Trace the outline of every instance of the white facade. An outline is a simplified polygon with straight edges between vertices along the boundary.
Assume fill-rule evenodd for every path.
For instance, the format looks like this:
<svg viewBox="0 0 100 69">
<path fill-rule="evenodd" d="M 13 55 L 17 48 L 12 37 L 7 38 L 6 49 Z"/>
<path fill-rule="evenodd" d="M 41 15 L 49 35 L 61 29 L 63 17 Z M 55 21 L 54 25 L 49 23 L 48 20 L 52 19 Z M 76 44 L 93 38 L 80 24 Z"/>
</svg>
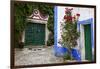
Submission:
<svg viewBox="0 0 100 69">
<path fill-rule="evenodd" d="M 65 6 L 67 7 L 63 6 L 58 6 L 57 9 L 57 19 L 58 17 L 57 22 L 57 32 L 58 30 L 57 35 L 57 43 L 61 38 L 61 23 L 65 21 L 64 20 L 63 18 L 65 14 L 65 8 L 73 8 L 72 13 L 73 16 L 78 13 L 80 14 L 79 21 L 87 20 L 88 19 L 93 18 L 93 33 L 94 31 L 94 8 L 89 8 L 77 7 L 73 7 Z M 85 60 L 85 51 L 84 38 L 84 28 L 81 24 L 80 29 L 81 32 L 80 33 L 80 38 L 78 40 L 78 44 L 77 49 L 80 50 L 81 54 L 81 59 L 84 60 Z M 93 37 L 93 39 L 94 39 L 94 38 Z M 93 46 L 92 45 L 92 47 L 93 47 Z"/>
</svg>

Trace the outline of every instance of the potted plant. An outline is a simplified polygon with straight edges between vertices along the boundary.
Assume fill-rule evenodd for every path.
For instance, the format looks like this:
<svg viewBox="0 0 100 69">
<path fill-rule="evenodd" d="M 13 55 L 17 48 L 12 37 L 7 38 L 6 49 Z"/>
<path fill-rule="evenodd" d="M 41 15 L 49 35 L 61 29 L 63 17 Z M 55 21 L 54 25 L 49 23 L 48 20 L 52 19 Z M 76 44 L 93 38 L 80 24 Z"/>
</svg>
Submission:
<svg viewBox="0 0 100 69">
<path fill-rule="evenodd" d="M 77 45 L 77 40 L 79 36 L 79 32 L 77 32 L 77 24 L 80 14 L 78 14 L 78 13 L 73 16 L 72 17 L 72 12 L 73 8 L 69 9 L 70 8 L 65 8 L 64 22 L 60 25 L 62 25 L 62 32 L 61 36 L 62 38 L 62 42 L 63 46 L 67 48 L 68 49 L 68 53 L 66 55 L 65 53 L 64 59 L 71 60 L 73 60 L 72 53 L 72 48 L 76 47 Z"/>
</svg>

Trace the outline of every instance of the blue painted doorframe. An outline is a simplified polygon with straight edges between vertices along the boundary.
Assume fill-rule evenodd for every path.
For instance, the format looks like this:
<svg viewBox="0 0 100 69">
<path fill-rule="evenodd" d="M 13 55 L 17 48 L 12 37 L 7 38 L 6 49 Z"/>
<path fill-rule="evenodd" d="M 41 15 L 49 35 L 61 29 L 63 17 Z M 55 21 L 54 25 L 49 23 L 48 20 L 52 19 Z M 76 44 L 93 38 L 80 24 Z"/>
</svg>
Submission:
<svg viewBox="0 0 100 69">
<path fill-rule="evenodd" d="M 93 18 L 91 18 L 86 20 L 80 21 L 79 20 L 77 26 L 79 33 L 81 30 L 80 29 L 80 25 L 85 25 L 90 24 L 91 26 L 91 44 L 92 46 L 90 47 L 94 48 L 94 29 L 93 25 L 94 27 L 93 22 Z M 93 54 L 92 53 L 92 55 L 93 55 Z"/>
<path fill-rule="evenodd" d="M 80 25 L 92 24 L 91 25 L 91 38 L 92 42 L 91 40 L 92 46 L 93 49 L 94 47 L 94 35 L 93 22 L 93 18 L 91 18 L 89 19 L 81 21 L 78 21 L 77 27 L 79 32 L 80 32 Z"/>
</svg>

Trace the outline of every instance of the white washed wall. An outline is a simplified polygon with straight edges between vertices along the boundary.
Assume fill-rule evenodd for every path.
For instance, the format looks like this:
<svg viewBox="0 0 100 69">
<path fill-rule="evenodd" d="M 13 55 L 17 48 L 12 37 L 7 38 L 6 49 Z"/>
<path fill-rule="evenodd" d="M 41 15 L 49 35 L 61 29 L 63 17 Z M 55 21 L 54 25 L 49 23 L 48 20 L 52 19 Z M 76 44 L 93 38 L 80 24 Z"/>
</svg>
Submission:
<svg viewBox="0 0 100 69">
<path fill-rule="evenodd" d="M 73 10 L 72 10 L 72 15 L 74 15 L 78 13 L 80 14 L 79 21 L 83 21 L 83 20 L 86 20 L 91 18 L 93 18 L 93 32 L 94 32 L 94 9 L 93 8 L 82 8 L 82 7 L 67 7 L 67 8 L 73 8 Z M 60 26 L 61 26 L 61 23 L 60 22 L 63 22 L 63 18 L 65 14 L 65 7 L 64 6 L 58 6 L 58 8 L 57 8 L 57 14 L 58 14 L 57 24 L 59 25 L 57 26 L 58 28 L 57 28 L 58 33 L 57 36 L 58 38 L 57 39 L 58 42 L 61 39 L 61 33 L 60 34 L 61 30 L 60 29 L 61 27 Z M 81 30 L 80 38 L 82 39 L 80 41 L 78 41 L 78 46 L 77 46 L 77 49 L 79 49 L 81 53 L 81 56 L 82 58 L 80 59 L 85 60 L 85 46 L 84 46 L 84 30 L 82 26 L 80 27 L 80 30 Z M 94 49 L 93 47 L 92 49 Z M 79 43 L 81 43 L 79 44 Z"/>
<path fill-rule="evenodd" d="M 57 9 L 57 17 L 58 15 L 57 24 L 58 24 L 57 27 L 58 27 L 57 30 L 58 31 L 57 34 L 58 32 L 57 36 L 57 40 L 58 42 L 61 37 L 61 33 L 59 32 L 61 32 L 60 28 L 60 24 L 62 24 L 59 22 L 63 22 L 63 18 L 65 14 L 65 9 L 66 7 L 69 8 L 73 8 L 72 13 L 72 15 L 74 15 L 78 13 L 80 14 L 79 21 L 87 20 L 88 19 L 93 18 L 93 24 L 94 22 L 94 9 L 92 8 L 88 8 L 76 7 L 72 7 L 66 6 L 67 7 L 64 6 L 58 6 Z M 94 29 L 94 28 L 93 27 L 93 29 Z"/>
</svg>

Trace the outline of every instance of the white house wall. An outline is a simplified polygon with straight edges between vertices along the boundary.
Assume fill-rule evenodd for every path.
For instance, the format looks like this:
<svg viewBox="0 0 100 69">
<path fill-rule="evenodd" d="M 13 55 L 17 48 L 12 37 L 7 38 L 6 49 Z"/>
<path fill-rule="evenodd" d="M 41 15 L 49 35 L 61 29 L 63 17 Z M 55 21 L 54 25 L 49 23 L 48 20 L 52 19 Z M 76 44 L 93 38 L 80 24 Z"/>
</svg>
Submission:
<svg viewBox="0 0 100 69">
<path fill-rule="evenodd" d="M 59 6 L 57 7 L 57 15 L 58 17 L 57 17 L 58 19 L 57 19 L 57 30 L 58 32 L 57 32 L 57 41 L 59 41 L 61 39 L 61 33 L 60 32 L 62 31 L 60 30 L 61 22 L 63 22 L 63 18 L 65 14 L 65 8 L 73 8 L 73 10 L 72 10 L 72 15 L 74 15 L 78 13 L 80 14 L 79 21 L 87 20 L 87 19 L 93 18 L 93 32 L 94 32 L 94 8 L 70 7 L 67 6 L 65 7 L 65 6 Z M 83 30 L 83 26 L 80 27 L 81 34 L 80 34 L 80 39 L 78 43 L 80 43 L 80 44 L 78 44 L 78 47 L 82 49 L 80 49 L 81 50 L 81 54 L 82 54 L 81 56 L 82 56 L 82 60 L 85 60 L 84 30 Z M 80 45 L 81 47 L 79 47 Z M 93 35 L 94 35 L 94 34 Z M 94 38 L 93 38 L 94 39 Z M 92 45 L 93 45 L 93 44 Z M 93 46 L 92 47 L 93 47 Z M 94 48 L 93 48 L 94 49 Z"/>
<path fill-rule="evenodd" d="M 72 15 L 79 13 L 80 14 L 79 21 L 81 21 L 86 20 L 90 18 L 94 18 L 94 9 L 92 8 L 87 8 L 73 7 L 67 7 L 69 8 L 73 8 Z M 58 29 L 58 41 L 61 37 L 60 30 L 60 22 L 63 22 L 63 18 L 65 14 L 65 8 L 68 6 L 64 7 L 66 6 L 58 6 L 57 9 L 57 14 L 58 18 L 57 21 L 58 27 L 57 25 Z"/>
<path fill-rule="evenodd" d="M 85 43 L 84 39 L 85 41 L 84 36 L 84 26 L 82 25 L 80 25 L 80 31 L 81 29 L 80 34 L 80 36 L 79 41 L 80 39 L 79 43 L 80 41 L 79 45 L 82 47 L 80 47 L 81 59 L 84 60 L 85 60 Z"/>
</svg>

